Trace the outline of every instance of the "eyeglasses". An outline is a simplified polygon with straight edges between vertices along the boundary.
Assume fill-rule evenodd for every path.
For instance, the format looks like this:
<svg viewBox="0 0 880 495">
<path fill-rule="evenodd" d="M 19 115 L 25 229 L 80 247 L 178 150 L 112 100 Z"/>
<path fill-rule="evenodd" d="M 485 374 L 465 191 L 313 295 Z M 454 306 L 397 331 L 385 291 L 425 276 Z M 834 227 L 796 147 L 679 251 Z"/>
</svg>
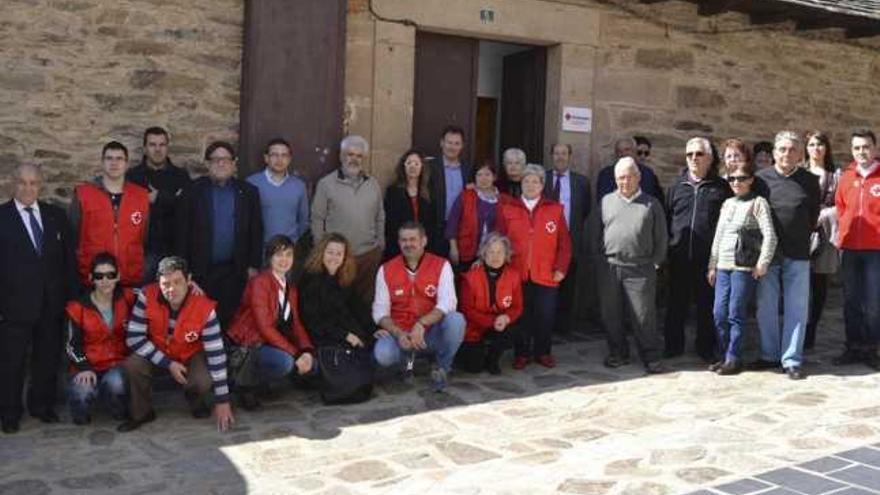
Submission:
<svg viewBox="0 0 880 495">
<path fill-rule="evenodd" d="M 115 280 L 119 274 L 115 271 L 110 272 L 93 272 L 92 275 L 93 280 L 97 281 L 106 279 L 109 280 Z"/>
<path fill-rule="evenodd" d="M 746 175 L 742 176 L 728 176 L 726 180 L 730 183 L 743 183 L 747 181 L 753 177 L 750 175 Z"/>
<path fill-rule="evenodd" d="M 686 153 L 686 157 L 689 158 L 697 158 L 706 156 L 706 153 L 702 151 L 697 151 L 695 152 L 690 152 Z"/>
<path fill-rule="evenodd" d="M 636 152 L 638 156 L 646 157 L 650 156 L 650 150 L 640 150 Z"/>
</svg>

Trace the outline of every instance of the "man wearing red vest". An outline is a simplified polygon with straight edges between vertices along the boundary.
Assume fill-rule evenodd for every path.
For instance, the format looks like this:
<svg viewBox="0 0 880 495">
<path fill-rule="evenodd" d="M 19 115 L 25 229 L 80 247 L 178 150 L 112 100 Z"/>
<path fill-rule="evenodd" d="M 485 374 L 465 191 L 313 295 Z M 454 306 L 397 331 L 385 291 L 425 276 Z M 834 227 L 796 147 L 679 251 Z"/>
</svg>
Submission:
<svg viewBox="0 0 880 495">
<path fill-rule="evenodd" d="M 844 353 L 834 360 L 835 366 L 862 362 L 872 368 L 880 370 L 880 358 L 877 353 L 880 342 L 880 234 L 880 160 L 876 156 L 876 136 L 870 129 L 854 131 L 851 138 L 851 147 L 854 160 L 840 178 L 835 201 L 839 220 L 838 245 L 842 252 L 841 269 L 844 297 L 844 315 L 846 339 Z"/>
<path fill-rule="evenodd" d="M 464 317 L 456 309 L 457 304 L 452 267 L 446 259 L 426 252 L 427 238 L 424 228 L 418 222 L 406 222 L 398 230 L 398 240 L 402 253 L 381 266 L 376 276 L 375 295 L 372 311 L 374 320 L 380 328 L 376 333 L 377 341 L 374 348 L 374 357 L 381 366 L 387 367 L 399 363 L 406 353 L 406 379 L 411 375 L 415 352 L 426 351 L 434 354 L 436 362 L 430 373 L 434 390 L 440 393 L 445 387 L 454 357 L 463 339 L 465 327 Z"/>
<path fill-rule="evenodd" d="M 123 364 L 130 383 L 130 420 L 120 425 L 117 431 L 124 432 L 134 430 L 156 418 L 151 399 L 153 373 L 158 369 L 167 369 L 175 381 L 182 385 L 194 418 L 209 417 L 208 396 L 213 386 L 214 409 L 219 431 L 225 431 L 234 420 L 229 402 L 229 391 L 227 381 L 226 357 L 219 323 L 215 311 L 216 302 L 191 290 L 189 269 L 186 261 L 178 257 L 166 257 L 159 262 L 157 274 L 159 283 L 146 286 L 138 297 L 127 327 L 126 343 L 133 353 Z"/>
<path fill-rule="evenodd" d="M 69 215 L 75 242 L 78 269 L 82 285 L 88 285 L 91 262 L 95 255 L 102 252 L 110 252 L 117 260 L 120 272 L 120 285 L 127 287 L 138 286 L 143 279 L 145 247 L 147 240 L 149 209 L 149 191 L 124 179 L 128 164 L 128 150 L 123 144 L 113 141 L 106 144 L 102 151 L 102 173 L 95 181 L 83 183 L 76 187 L 74 197 L 70 205 Z"/>
</svg>

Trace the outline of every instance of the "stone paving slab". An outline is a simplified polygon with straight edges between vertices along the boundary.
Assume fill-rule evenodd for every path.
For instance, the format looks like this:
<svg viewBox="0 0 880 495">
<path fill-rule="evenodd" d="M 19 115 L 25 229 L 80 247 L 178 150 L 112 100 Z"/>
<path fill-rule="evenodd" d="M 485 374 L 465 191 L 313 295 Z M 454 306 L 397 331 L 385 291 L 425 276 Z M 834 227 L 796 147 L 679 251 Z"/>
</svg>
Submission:
<svg viewBox="0 0 880 495">
<path fill-rule="evenodd" d="M 413 388 L 389 379 L 378 385 L 374 400 L 360 405 L 323 407 L 313 390 L 288 390 L 268 402 L 262 412 L 235 411 L 237 422 L 232 432 L 219 435 L 210 420 L 195 420 L 187 415 L 181 393 L 158 393 L 158 420 L 131 434 L 116 434 L 115 423 L 100 413 L 88 428 L 65 423 L 46 427 L 27 420 L 20 434 L 0 437 L 0 494 L 80 493 L 295 494 L 552 494 L 634 495 L 721 494 L 717 487 L 775 472 L 794 473 L 821 478 L 855 494 L 878 490 L 868 482 L 875 473 L 873 444 L 880 442 L 880 376 L 862 365 L 835 369 L 828 364 L 841 347 L 841 312 L 831 306 L 820 328 L 819 347 L 808 355 L 807 379 L 797 383 L 776 372 L 748 372 L 725 378 L 704 371 L 704 365 L 691 356 L 670 361 L 672 373 L 647 377 L 637 364 L 611 371 L 601 367 L 605 344 L 594 336 L 577 334 L 556 340 L 555 349 L 560 365 L 552 370 L 531 366 L 520 372 L 511 371 L 508 355 L 503 376 L 453 374 L 447 394 L 430 393 L 426 376 L 419 376 Z M 773 478 L 759 489 L 784 493 Z"/>
</svg>

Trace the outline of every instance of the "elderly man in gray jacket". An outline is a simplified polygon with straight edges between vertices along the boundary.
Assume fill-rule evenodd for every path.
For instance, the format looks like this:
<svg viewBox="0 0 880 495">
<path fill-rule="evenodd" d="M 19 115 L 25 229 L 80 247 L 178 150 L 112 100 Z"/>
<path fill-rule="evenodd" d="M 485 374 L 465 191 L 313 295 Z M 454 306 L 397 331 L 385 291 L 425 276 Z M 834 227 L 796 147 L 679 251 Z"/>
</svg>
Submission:
<svg viewBox="0 0 880 495">
<path fill-rule="evenodd" d="M 630 318 L 640 357 L 648 374 L 665 372 L 660 360 L 661 344 L 656 329 L 656 268 L 666 257 L 668 234 L 664 210 L 657 199 L 642 192 L 639 186 L 640 174 L 635 160 L 625 156 L 615 164 L 614 173 L 617 190 L 603 197 L 591 221 L 592 252 L 599 259 L 601 312 L 607 335 L 609 354 L 604 363 L 606 367 L 614 368 L 629 364 L 629 346 L 622 325 L 624 311 L 631 311 Z"/>
<path fill-rule="evenodd" d="M 357 274 L 352 286 L 354 290 L 367 304 L 372 304 L 375 276 L 382 258 L 384 246 L 385 215 L 383 205 L 382 187 L 376 179 L 367 175 L 363 170 L 362 163 L 369 151 L 368 143 L 362 136 L 350 135 L 343 139 L 340 145 L 340 167 L 322 178 L 317 184 L 311 210 L 311 229 L 314 241 L 318 243 L 326 233 L 336 232 L 345 236 L 349 242 L 353 254 L 357 268 Z"/>
</svg>

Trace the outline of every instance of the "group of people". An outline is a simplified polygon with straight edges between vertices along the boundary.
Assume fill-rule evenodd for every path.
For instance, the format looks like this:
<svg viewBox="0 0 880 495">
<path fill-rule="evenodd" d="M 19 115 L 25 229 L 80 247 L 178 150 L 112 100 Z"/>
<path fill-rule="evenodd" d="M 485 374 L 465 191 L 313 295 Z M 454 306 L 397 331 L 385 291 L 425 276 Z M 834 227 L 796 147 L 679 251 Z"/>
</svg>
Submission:
<svg viewBox="0 0 880 495">
<path fill-rule="evenodd" d="M 529 164 L 522 149 L 505 149 L 500 170 L 491 160 L 471 166 L 463 158 L 464 130 L 450 125 L 439 134 L 440 156 L 430 162 L 419 150 L 408 150 L 398 160 L 395 182 L 386 190 L 362 168 L 370 149 L 366 140 L 353 134 L 340 142 L 340 167 L 319 180 L 310 195 L 308 185 L 291 170 L 293 147 L 283 139 L 272 139 L 264 149 L 265 168 L 242 180 L 236 177 L 237 157 L 232 144 L 214 141 L 204 151 L 209 175 L 194 180 L 169 160 L 169 134 L 158 126 L 144 131 L 142 162 L 129 170 L 128 149 L 117 141 L 103 146 L 100 176 L 75 188 L 68 212 L 38 200 L 43 178 L 39 165 L 24 163 L 16 168 L 13 199 L 0 207 L 0 268 L 8 280 L 0 290 L 0 423 L 7 434 L 20 429 L 28 349 L 31 353 L 27 411 L 45 423 L 60 421 L 55 411 L 57 370 L 64 347 L 70 371 L 68 401 L 73 422 L 88 424 L 95 401 L 102 396 L 123 433 L 156 419 L 151 399 L 154 376 L 165 372 L 182 387 L 194 418 L 214 416 L 221 431 L 234 422 L 230 395 L 246 409 L 258 409 L 263 391 L 277 379 L 316 380 L 326 402 L 352 402 L 370 399 L 375 367 L 396 369 L 410 381 L 417 354 L 431 354 L 430 384 L 438 392 L 445 389 L 452 369 L 499 374 L 503 350 L 513 347 L 513 368 L 555 367 L 551 331 L 569 331 L 577 317 L 573 309 L 589 290 L 580 270 L 595 270 L 600 313 L 609 346 L 604 365 L 613 369 L 631 362 L 627 329 L 634 335 L 638 358 L 647 373 L 663 373 L 663 360 L 685 352 L 684 323 L 691 303 L 696 302 L 696 352 L 720 375 L 742 370 L 741 339 L 750 304 L 755 298 L 762 345 L 758 368 L 780 367 L 793 379 L 803 379 L 803 348 L 812 346 L 830 274 L 841 260 L 848 345 L 837 364 L 861 362 L 880 369 L 877 347 L 880 331 L 880 176 L 874 133 L 864 130 L 852 134 L 853 163 L 839 171 L 833 166 L 829 139 L 822 133 L 779 132 L 771 146 L 772 163 L 762 166 L 740 139 L 726 140 L 719 153 L 708 139 L 696 136 L 685 144 L 686 169 L 665 192 L 648 163 L 651 145 L 645 137 L 619 139 L 615 145 L 616 161 L 599 172 L 594 196 L 588 178 L 571 170 L 572 148 L 564 143 L 552 147 L 552 167 Z M 658 268 L 666 262 L 671 280 L 663 339 L 656 329 Z"/>
</svg>

